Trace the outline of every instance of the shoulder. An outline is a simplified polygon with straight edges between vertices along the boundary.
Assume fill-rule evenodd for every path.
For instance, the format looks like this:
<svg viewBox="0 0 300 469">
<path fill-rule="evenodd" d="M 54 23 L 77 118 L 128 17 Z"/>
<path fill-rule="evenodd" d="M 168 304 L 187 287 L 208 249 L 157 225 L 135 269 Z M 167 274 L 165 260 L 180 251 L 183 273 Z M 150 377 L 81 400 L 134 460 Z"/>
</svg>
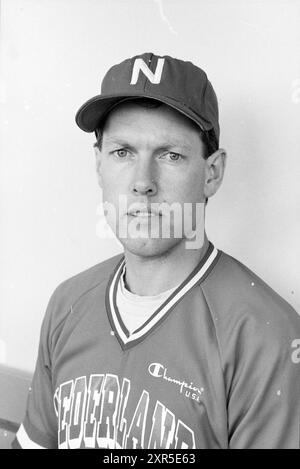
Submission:
<svg viewBox="0 0 300 469">
<path fill-rule="evenodd" d="M 202 290 L 207 303 L 219 332 L 223 334 L 228 338 L 233 330 L 237 332 L 243 330 L 253 338 L 259 338 L 263 336 L 266 341 L 270 339 L 273 343 L 275 338 L 280 342 L 285 338 L 296 335 L 300 337 L 300 317 L 293 307 L 251 270 L 232 256 L 220 251 L 220 255 L 215 266 L 202 284 Z"/>
<path fill-rule="evenodd" d="M 213 322 L 225 381 L 229 387 L 244 377 L 246 381 L 250 376 L 258 383 L 272 374 L 280 373 L 288 378 L 291 383 L 298 383 L 298 372 L 295 368 L 295 363 L 300 363 L 300 316 L 293 307 L 252 271 L 240 262 L 222 251 L 214 267 L 201 285 L 202 291 Z"/>
<path fill-rule="evenodd" d="M 72 307 L 76 304 L 79 299 L 87 297 L 92 294 L 95 289 L 103 284 L 104 288 L 114 271 L 116 267 L 124 255 L 120 254 L 100 263 L 86 270 L 81 272 L 62 282 L 54 291 L 50 298 L 45 316 L 43 322 L 42 329 L 42 333 L 50 334 L 61 324 L 65 321 L 70 312 Z"/>
<path fill-rule="evenodd" d="M 53 293 L 53 297 L 58 298 L 67 298 L 69 302 L 74 303 L 82 295 L 104 282 L 107 282 L 116 267 L 124 255 L 120 254 L 106 260 L 89 268 L 66 280 L 59 285 Z"/>
</svg>

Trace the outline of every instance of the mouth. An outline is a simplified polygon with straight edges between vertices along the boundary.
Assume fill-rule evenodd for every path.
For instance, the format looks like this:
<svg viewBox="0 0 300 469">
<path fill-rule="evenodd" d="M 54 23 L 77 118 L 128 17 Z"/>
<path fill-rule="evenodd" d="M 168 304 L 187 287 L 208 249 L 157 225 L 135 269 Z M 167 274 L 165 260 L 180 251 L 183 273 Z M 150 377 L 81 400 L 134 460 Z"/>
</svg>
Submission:
<svg viewBox="0 0 300 469">
<path fill-rule="evenodd" d="M 135 217 L 144 218 L 153 218 L 159 216 L 161 216 L 162 215 L 158 213 L 150 210 L 134 210 L 128 212 L 127 215 Z"/>
<path fill-rule="evenodd" d="M 155 210 L 155 208 L 150 205 L 145 204 L 141 203 L 133 203 L 131 207 L 129 207 L 129 209 L 127 213 L 128 216 L 136 217 L 144 219 L 147 219 L 157 217 L 161 217 L 162 215 L 161 211 L 157 210 Z"/>
</svg>

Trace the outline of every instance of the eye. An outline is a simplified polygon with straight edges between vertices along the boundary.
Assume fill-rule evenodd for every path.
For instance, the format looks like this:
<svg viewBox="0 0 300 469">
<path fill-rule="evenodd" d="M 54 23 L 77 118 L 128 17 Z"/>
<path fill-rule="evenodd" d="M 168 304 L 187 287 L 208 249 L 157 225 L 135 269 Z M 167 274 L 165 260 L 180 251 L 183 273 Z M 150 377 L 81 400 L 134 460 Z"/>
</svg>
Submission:
<svg viewBox="0 0 300 469">
<path fill-rule="evenodd" d="M 128 152 L 127 150 L 122 148 L 122 149 L 115 150 L 114 153 L 118 158 L 122 159 L 126 157 L 127 155 L 128 157 Z"/>
<path fill-rule="evenodd" d="M 177 161 L 182 158 L 180 154 L 173 152 L 169 152 L 169 157 L 171 161 Z"/>
<path fill-rule="evenodd" d="M 180 154 L 175 152 L 171 152 L 169 151 L 160 156 L 162 157 L 161 158 L 166 160 L 170 162 L 175 162 L 179 161 L 183 159 L 183 156 Z"/>
</svg>

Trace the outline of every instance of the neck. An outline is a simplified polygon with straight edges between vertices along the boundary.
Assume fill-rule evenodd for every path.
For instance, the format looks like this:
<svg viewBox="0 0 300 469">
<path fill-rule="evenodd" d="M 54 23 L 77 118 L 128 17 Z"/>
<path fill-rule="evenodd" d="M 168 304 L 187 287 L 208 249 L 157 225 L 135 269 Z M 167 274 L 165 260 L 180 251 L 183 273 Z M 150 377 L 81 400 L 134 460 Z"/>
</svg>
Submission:
<svg viewBox="0 0 300 469">
<path fill-rule="evenodd" d="M 153 296 L 175 287 L 179 284 L 184 281 L 187 276 L 191 273 L 204 256 L 209 244 L 209 242 L 205 233 L 204 244 L 200 249 L 195 250 L 183 248 L 180 244 L 162 256 L 156 257 L 144 257 L 138 256 L 129 252 L 125 252 L 126 272 L 126 287 L 133 293 L 143 296 Z"/>
</svg>

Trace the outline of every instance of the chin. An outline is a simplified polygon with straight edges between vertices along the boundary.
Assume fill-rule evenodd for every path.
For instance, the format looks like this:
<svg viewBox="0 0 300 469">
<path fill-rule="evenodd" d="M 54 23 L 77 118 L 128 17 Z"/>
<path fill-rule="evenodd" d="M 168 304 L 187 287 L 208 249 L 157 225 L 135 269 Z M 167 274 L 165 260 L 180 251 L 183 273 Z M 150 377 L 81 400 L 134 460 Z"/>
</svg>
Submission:
<svg viewBox="0 0 300 469">
<path fill-rule="evenodd" d="M 153 239 L 149 238 L 125 239 L 119 238 L 119 240 L 123 246 L 125 251 L 140 257 L 158 257 L 166 255 L 169 251 L 173 250 L 177 246 L 178 246 L 182 243 L 183 239 Z"/>
</svg>

